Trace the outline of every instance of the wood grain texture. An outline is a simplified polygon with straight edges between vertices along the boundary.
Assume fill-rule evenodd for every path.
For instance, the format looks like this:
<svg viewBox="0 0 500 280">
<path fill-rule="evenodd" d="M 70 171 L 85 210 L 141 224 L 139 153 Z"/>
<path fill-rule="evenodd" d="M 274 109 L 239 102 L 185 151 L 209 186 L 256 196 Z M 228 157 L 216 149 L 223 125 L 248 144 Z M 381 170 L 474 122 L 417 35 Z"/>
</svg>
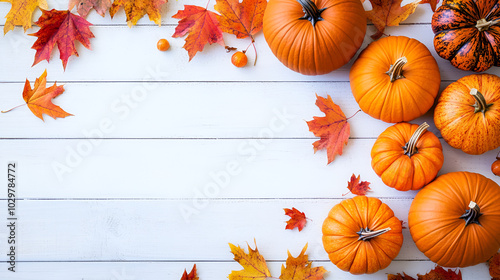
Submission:
<svg viewBox="0 0 500 280">
<path fill-rule="evenodd" d="M 171 1 L 163 7 L 161 28 L 144 17 L 132 28 L 127 27 L 124 12 L 120 10 L 115 18 L 101 17 L 92 10 L 87 19 L 95 25 L 90 28 L 97 38 L 91 40 L 92 50 L 77 46 L 80 57 L 71 57 L 65 73 L 55 51 L 50 63 L 42 62 L 32 68 L 35 50 L 30 49 L 36 39 L 17 28 L 0 39 L 0 109 L 4 110 L 22 103 L 21 93 L 26 77 L 32 82 L 47 68 L 49 82 L 64 84 L 66 92 L 53 101 L 75 116 L 61 120 L 40 122 L 24 106 L 0 117 L 0 189 L 7 178 L 5 167 L 8 161 L 18 162 L 18 269 L 16 273 L 8 272 L 6 262 L 0 263 L 0 279 L 19 280 L 94 280 L 179 279 L 184 269 L 190 269 L 196 262 L 201 280 L 225 279 L 230 272 L 242 268 L 232 259 L 227 242 L 244 246 L 256 239 L 260 252 L 268 259 L 272 274 L 277 277 L 288 250 L 296 256 L 307 242 L 308 253 L 316 266 L 322 265 L 330 272 L 325 279 L 387 280 L 387 273 L 405 272 L 413 276 L 427 272 L 435 266 L 416 248 L 406 228 L 401 253 L 389 267 L 373 275 L 353 276 L 338 269 L 328 260 L 321 243 L 321 225 L 331 207 L 345 197 L 347 182 L 352 173 L 361 174 L 361 179 L 372 182 L 370 195 L 382 198 L 404 222 L 415 192 L 399 192 L 384 185 L 370 167 L 370 150 L 377 136 L 389 125 L 360 113 L 350 120 L 352 133 L 343 155 L 327 166 L 324 151 L 313 154 L 312 143 L 316 140 L 308 130 L 306 121 L 322 114 L 314 104 L 316 92 L 322 96 L 330 95 L 349 117 L 359 109 L 350 91 L 348 75 L 351 63 L 330 74 L 314 77 L 302 76 L 286 68 L 272 55 L 261 33 L 256 36 L 258 55 L 257 66 L 251 66 L 255 55 L 249 50 L 249 66 L 239 69 L 232 66 L 229 55 L 219 45 L 208 46 L 189 63 L 183 38 L 171 38 L 178 21 L 170 17 L 186 4 L 203 5 L 197 0 Z M 422 5 L 400 27 L 387 27 L 386 34 L 407 35 L 423 42 L 437 60 L 443 80 L 441 90 L 451 82 L 470 73 L 454 69 L 449 62 L 438 57 L 432 46 L 431 13 L 429 5 Z M 452 148 L 441 140 L 444 150 L 445 164 L 439 174 L 462 170 L 478 172 L 500 183 L 489 169 L 498 151 L 491 151 L 480 156 L 471 156 Z M 296 207 L 311 218 L 302 232 L 285 230 L 284 207 Z M 461 270 L 465 279 L 488 279 L 487 265 L 481 264 Z M 249 41 L 225 34 L 226 44 L 241 49 L 247 48 Z M 0 227 L 0 255 L 7 254 L 7 227 Z M 0 219 L 6 220 L 7 193 L 0 190 Z M 156 41 L 166 37 L 172 46 L 168 52 L 156 51 Z M 66 9 L 68 1 L 48 0 L 49 8 Z M 430 112 L 413 123 L 428 122 L 437 135 Z M 11 5 L 3 2 L 0 6 L 0 26 Z M 377 30 L 370 24 L 362 49 L 372 40 L 368 37 Z M 487 72 L 499 74 L 499 70 L 492 68 Z M 37 32 L 36 26 L 26 33 Z M 34 18 L 42 14 L 37 9 Z"/>
</svg>

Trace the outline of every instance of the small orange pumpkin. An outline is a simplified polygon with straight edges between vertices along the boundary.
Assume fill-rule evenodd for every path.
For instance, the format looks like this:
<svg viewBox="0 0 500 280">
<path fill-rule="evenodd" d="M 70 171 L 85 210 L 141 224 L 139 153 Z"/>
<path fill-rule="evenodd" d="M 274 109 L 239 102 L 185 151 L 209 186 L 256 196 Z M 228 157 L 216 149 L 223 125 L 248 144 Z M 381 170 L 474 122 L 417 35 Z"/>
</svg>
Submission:
<svg viewBox="0 0 500 280">
<path fill-rule="evenodd" d="M 322 226 L 323 240 L 324 247 L 329 256 L 330 260 L 340 269 L 355 274 L 370 274 L 387 267 L 398 254 L 401 248 L 403 241 L 402 228 L 401 221 L 395 217 L 393 212 L 390 207 L 383 203 L 378 198 L 362 196 L 357 196 L 353 198 L 344 200 L 340 203 L 334 206 L 330 211 Z"/>
<path fill-rule="evenodd" d="M 417 247 L 421 251 L 432 261 L 441 266 L 450 267 L 463 267 L 475 265 L 487 261 L 500 247 L 500 186 L 493 181 L 477 173 L 461 172 L 454 172 L 440 176 L 417 193 L 410 207 L 408 219 L 410 233 Z"/>
<path fill-rule="evenodd" d="M 389 127 L 379 135 L 371 151 L 372 162 L 371 163 L 373 169 L 386 185 L 401 191 L 417 190 L 423 187 L 433 180 L 442 166 L 444 159 L 442 150 L 442 146 L 438 138 L 431 132 L 425 130 L 430 126 L 425 122 L 419 126 L 415 124 L 403 123 L 399 123 Z"/>
<path fill-rule="evenodd" d="M 366 18 L 364 8 L 359 0 L 269 0 L 263 19 L 263 32 L 266 40 L 273 54 L 287 67 L 294 71 L 307 75 L 319 75 L 328 73 L 346 64 L 355 54 L 362 44 L 366 31 Z"/>
<path fill-rule="evenodd" d="M 383 38 L 371 43 L 359 56 L 352 66 L 349 77 L 352 92 L 361 109 L 366 113 L 375 118 L 392 123 L 412 120 L 423 115 L 431 108 L 438 93 L 441 80 L 437 63 L 425 45 L 416 40 L 403 36 L 391 36 Z"/>
<path fill-rule="evenodd" d="M 441 93 L 434 111 L 434 122 L 436 126 L 440 131 L 443 138 L 449 145 L 455 148 L 460 149 L 466 153 L 475 155 L 484 153 L 490 150 L 497 149 L 500 145 L 500 77 L 489 74 L 473 74 L 462 78 L 451 84 Z"/>
</svg>

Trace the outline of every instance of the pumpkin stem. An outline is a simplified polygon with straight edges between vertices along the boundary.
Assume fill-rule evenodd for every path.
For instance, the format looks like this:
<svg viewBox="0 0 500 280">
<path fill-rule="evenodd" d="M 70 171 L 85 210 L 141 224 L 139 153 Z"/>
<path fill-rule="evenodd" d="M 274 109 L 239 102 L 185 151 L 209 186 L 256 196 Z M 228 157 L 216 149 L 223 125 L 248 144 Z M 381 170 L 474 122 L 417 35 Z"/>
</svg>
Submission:
<svg viewBox="0 0 500 280">
<path fill-rule="evenodd" d="M 327 8 L 319 9 L 318 9 L 315 3 L 310 0 L 297 0 L 302 7 L 304 14 L 305 15 L 299 19 L 304 19 L 308 20 L 312 23 L 313 27 L 315 26 L 316 22 L 321 21 L 324 19 L 321 17 L 321 13 Z"/>
<path fill-rule="evenodd" d="M 367 228 L 361 228 L 361 230 L 356 233 L 360 236 L 359 237 L 358 240 L 367 241 L 375 237 L 387 232 L 391 230 L 391 229 L 389 226 L 388 228 L 372 231 Z"/>
<path fill-rule="evenodd" d="M 484 97 L 477 89 L 473 88 L 472 88 L 470 92 L 470 94 L 474 97 L 475 101 L 476 101 L 474 105 L 471 105 L 475 108 L 473 113 L 482 112 L 484 115 L 488 108 L 493 105 L 493 103 L 487 104 L 485 99 Z"/>
<path fill-rule="evenodd" d="M 390 79 L 391 83 L 401 78 L 405 78 L 402 74 L 403 70 L 403 66 L 408 62 L 406 57 L 402 57 L 396 60 L 396 61 L 393 65 L 392 64 L 386 74 L 390 76 Z"/>
<path fill-rule="evenodd" d="M 416 145 L 421 136 L 423 135 L 429 126 L 426 122 L 424 122 L 418 127 L 412 135 L 409 140 L 403 148 L 405 150 L 404 154 L 410 157 L 416 153 L 418 152 Z"/>
<path fill-rule="evenodd" d="M 474 202 L 472 200 L 469 204 L 469 208 L 463 215 L 458 218 L 463 219 L 464 219 L 466 223 L 466 226 L 473 223 L 480 225 L 481 225 L 479 222 L 479 217 L 484 214 L 480 213 L 480 209 L 478 205 Z"/>
<path fill-rule="evenodd" d="M 481 18 L 483 19 L 478 20 L 476 24 L 476 28 L 480 31 L 485 31 L 489 29 L 492 25 L 496 25 L 496 24 L 500 23 L 500 19 L 489 21 L 488 22 L 485 18 Z"/>
</svg>

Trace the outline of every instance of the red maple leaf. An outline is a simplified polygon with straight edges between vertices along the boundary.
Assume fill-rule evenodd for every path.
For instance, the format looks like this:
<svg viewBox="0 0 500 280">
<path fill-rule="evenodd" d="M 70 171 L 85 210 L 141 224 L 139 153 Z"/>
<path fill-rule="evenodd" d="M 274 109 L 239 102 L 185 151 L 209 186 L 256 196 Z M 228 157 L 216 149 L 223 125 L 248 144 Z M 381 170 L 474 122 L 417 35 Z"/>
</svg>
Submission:
<svg viewBox="0 0 500 280">
<path fill-rule="evenodd" d="M 267 6 L 267 0 L 245 0 L 241 1 L 235 0 L 217 0 L 214 7 L 221 15 L 217 16 L 221 30 L 224 32 L 236 35 L 237 38 L 243 38 L 250 37 L 258 32 L 262 29 L 264 12 Z"/>
<path fill-rule="evenodd" d="M 436 266 L 435 268 L 428 273 L 424 275 L 417 274 L 418 278 L 418 280 L 462 280 L 462 276 L 460 271 L 459 269 L 457 273 L 449 268 L 447 271 L 440 266 Z"/>
<path fill-rule="evenodd" d="M 208 42 L 210 44 L 217 43 L 224 46 L 223 36 L 215 13 L 199 6 L 185 5 L 184 10 L 180 10 L 172 17 L 180 20 L 172 37 L 181 37 L 188 34 L 185 40 L 184 48 L 188 51 L 189 61 L 195 56 L 198 51 L 202 51 L 204 47 Z"/>
<path fill-rule="evenodd" d="M 285 214 L 291 217 L 287 222 L 285 229 L 289 229 L 291 230 L 297 227 L 300 232 L 304 227 L 306 225 L 307 219 L 304 213 L 305 212 L 300 212 L 300 211 L 293 207 L 292 209 L 286 208 L 284 208 Z"/>
<path fill-rule="evenodd" d="M 369 188 L 370 182 L 364 181 L 360 181 L 360 174 L 356 177 L 353 173 L 352 175 L 349 182 L 348 180 L 348 185 L 347 187 L 350 191 L 342 196 L 346 195 L 350 192 L 356 195 L 365 195 L 367 191 L 371 190 L 370 186 Z"/>
<path fill-rule="evenodd" d="M 190 273 L 188 274 L 186 270 L 184 272 L 182 276 L 181 280 L 197 280 L 200 278 L 197 275 L 196 264 L 194 264 L 192 269 Z"/>
<path fill-rule="evenodd" d="M 310 131 L 314 133 L 314 135 L 321 138 L 321 139 L 313 143 L 314 152 L 321 149 L 327 149 L 328 164 L 332 162 L 337 154 L 342 155 L 343 147 L 348 141 L 350 133 L 350 126 L 344 114 L 338 105 L 334 103 L 329 95 L 325 98 L 321 97 L 316 94 L 317 98 L 316 104 L 321 111 L 325 113 L 325 117 L 313 117 L 313 120 L 307 122 Z"/>
<path fill-rule="evenodd" d="M 492 280 L 500 280 L 500 254 L 498 253 L 497 253 L 489 260 L 488 265 L 489 263 L 489 271 L 490 275 L 492 278 Z"/>
<path fill-rule="evenodd" d="M 63 11 L 59 11 L 54 9 L 47 11 L 42 9 L 42 15 L 35 24 L 40 26 L 40 30 L 33 34 L 28 35 L 39 37 L 31 48 L 36 50 L 35 58 L 33 66 L 43 60 L 49 61 L 53 48 L 57 43 L 64 69 L 66 68 L 68 58 L 72 55 L 78 56 L 74 41 L 77 40 L 81 42 L 87 49 L 90 49 L 90 41 L 89 39 L 94 37 L 93 33 L 89 30 L 90 23 L 80 16 L 72 14 L 69 10 Z"/>
</svg>

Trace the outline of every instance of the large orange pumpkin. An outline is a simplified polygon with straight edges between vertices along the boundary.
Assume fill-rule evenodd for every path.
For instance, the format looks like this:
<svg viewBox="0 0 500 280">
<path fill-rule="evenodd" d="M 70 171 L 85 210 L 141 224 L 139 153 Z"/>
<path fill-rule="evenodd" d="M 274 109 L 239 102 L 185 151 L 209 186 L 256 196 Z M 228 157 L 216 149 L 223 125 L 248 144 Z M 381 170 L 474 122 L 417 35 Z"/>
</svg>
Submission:
<svg viewBox="0 0 500 280">
<path fill-rule="evenodd" d="M 500 247 L 500 187 L 493 181 L 477 173 L 455 172 L 442 175 L 418 192 L 411 205 L 408 218 L 410 233 L 417 247 L 432 261 L 441 266 L 450 267 L 463 267 L 475 265 L 489 259 Z"/>
<path fill-rule="evenodd" d="M 366 31 L 366 18 L 364 8 L 359 0 L 270 0 L 265 11 L 263 22 L 263 33 L 270 48 L 276 57 L 287 67 L 297 72 L 307 75 L 318 75 L 328 73 L 346 64 L 355 54 L 363 42 Z"/>
<path fill-rule="evenodd" d="M 392 123 L 404 121 L 410 121 L 421 116 L 431 108 L 438 93 L 441 80 L 437 63 L 425 45 L 414 39 L 402 36 L 390 36 L 371 43 L 359 56 L 353 65 L 350 72 L 350 83 L 352 92 L 361 109 L 366 113 L 375 118 Z"/>
<path fill-rule="evenodd" d="M 339 268 L 350 273 L 355 274 L 373 273 L 379 270 L 386 268 L 398 254 L 403 242 L 402 228 L 401 221 L 395 217 L 393 212 L 390 207 L 383 203 L 378 198 L 362 196 L 357 196 L 351 199 L 347 199 L 334 206 L 330 211 L 322 226 L 323 242 L 324 247 L 329 256 L 330 260 Z"/>
<path fill-rule="evenodd" d="M 386 185 L 401 191 L 417 190 L 423 187 L 433 180 L 442 166 L 444 159 L 442 150 L 442 146 L 438 138 L 431 132 L 425 130 L 430 126 L 426 123 L 420 125 L 405 123 L 398 123 L 388 128 L 380 134 L 371 150 L 371 154 L 372 160 L 371 164 L 373 169 Z"/>
<path fill-rule="evenodd" d="M 458 0 L 444 0 L 441 6 L 437 9 L 432 18 L 432 29 L 435 34 L 434 41 L 434 47 L 439 56 L 450 61 L 452 65 L 460 69 L 481 72 L 486 70 L 492 66 L 500 66 L 500 19 L 500 11 L 497 0 L 472 1 L 468 0 L 456 1 Z"/>
<path fill-rule="evenodd" d="M 434 121 L 436 126 L 440 131 L 444 139 L 450 146 L 460 149 L 469 154 L 481 154 L 500 146 L 500 77 L 489 74 L 474 74 L 462 78 L 451 84 L 441 93 L 434 111 Z"/>
</svg>

